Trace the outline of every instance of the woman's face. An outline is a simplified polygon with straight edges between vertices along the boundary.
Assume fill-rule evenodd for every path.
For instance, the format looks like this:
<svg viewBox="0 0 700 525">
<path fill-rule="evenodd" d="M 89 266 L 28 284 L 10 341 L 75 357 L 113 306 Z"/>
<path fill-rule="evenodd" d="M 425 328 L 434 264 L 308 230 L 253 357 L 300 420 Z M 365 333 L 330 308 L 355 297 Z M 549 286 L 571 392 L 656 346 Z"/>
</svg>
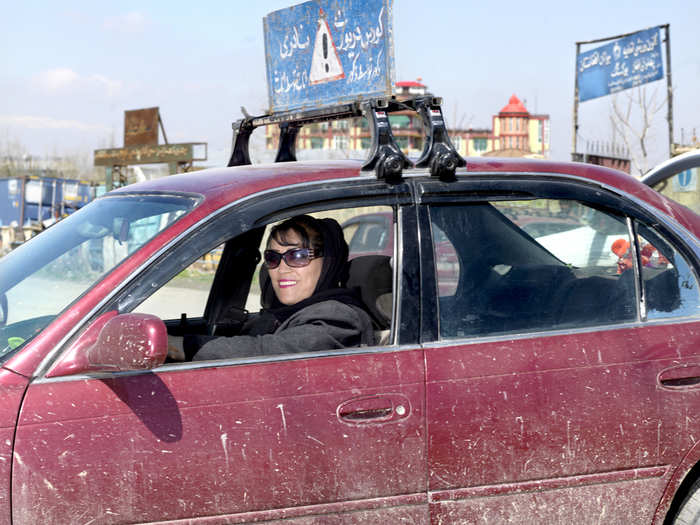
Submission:
<svg viewBox="0 0 700 525">
<path fill-rule="evenodd" d="M 279 301 L 285 305 L 293 305 L 310 297 L 313 293 L 321 274 L 323 258 L 319 257 L 311 260 L 307 266 L 301 267 L 290 267 L 283 259 L 277 268 L 268 270 L 274 291 Z M 280 244 L 273 237 L 268 244 L 268 248 L 281 254 L 295 248 L 303 248 L 302 240 L 298 234 L 292 230 L 284 232 L 284 239 L 289 244 L 284 246 Z"/>
</svg>

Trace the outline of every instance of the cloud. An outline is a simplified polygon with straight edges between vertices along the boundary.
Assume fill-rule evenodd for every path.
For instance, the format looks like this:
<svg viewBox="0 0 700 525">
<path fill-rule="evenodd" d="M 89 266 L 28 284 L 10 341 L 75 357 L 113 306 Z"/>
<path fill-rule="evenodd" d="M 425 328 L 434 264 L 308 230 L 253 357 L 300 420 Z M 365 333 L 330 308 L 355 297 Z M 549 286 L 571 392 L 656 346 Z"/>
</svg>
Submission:
<svg viewBox="0 0 700 525">
<path fill-rule="evenodd" d="M 56 119 L 51 117 L 41 116 L 15 115 L 0 115 L 0 126 L 16 127 L 39 130 L 45 130 L 49 129 L 54 130 L 58 129 L 65 130 L 73 130 L 91 132 L 109 132 L 110 128 L 102 125 L 98 125 L 72 120 L 68 120 Z"/>
<path fill-rule="evenodd" d="M 127 33 L 139 33 L 143 32 L 148 24 L 148 19 L 141 11 L 132 11 L 127 13 L 106 18 L 103 23 L 104 28 L 107 29 Z"/>
<path fill-rule="evenodd" d="M 70 69 L 66 68 L 58 68 L 42 72 L 37 75 L 37 79 L 39 83 L 45 90 L 53 92 L 71 88 L 79 80 L 79 75 Z"/>
<path fill-rule="evenodd" d="M 87 94 L 91 92 L 95 92 L 105 94 L 109 97 L 113 97 L 123 90 L 123 83 L 100 74 L 81 75 L 68 68 L 60 67 L 38 73 L 34 78 L 35 84 L 44 92 L 50 94 Z"/>
</svg>

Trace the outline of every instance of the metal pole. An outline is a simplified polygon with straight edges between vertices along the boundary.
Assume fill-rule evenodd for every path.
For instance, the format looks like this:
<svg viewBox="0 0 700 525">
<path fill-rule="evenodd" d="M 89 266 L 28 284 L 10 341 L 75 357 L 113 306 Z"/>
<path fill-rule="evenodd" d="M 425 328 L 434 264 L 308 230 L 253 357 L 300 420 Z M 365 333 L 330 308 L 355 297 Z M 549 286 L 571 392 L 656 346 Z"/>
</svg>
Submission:
<svg viewBox="0 0 700 525">
<path fill-rule="evenodd" d="M 669 130 L 669 157 L 674 156 L 675 148 L 674 149 L 673 128 L 673 99 L 672 84 L 671 63 L 670 40 L 670 24 L 666 24 L 662 26 L 665 30 L 666 40 L 667 88 L 668 93 L 667 96 L 667 118 Z"/>
<path fill-rule="evenodd" d="M 581 43 L 577 42 L 576 44 L 575 75 L 574 98 L 573 114 L 572 147 L 572 160 L 576 160 L 577 146 L 578 122 L 578 106 L 579 102 L 578 79 L 578 58 L 580 51 Z"/>
<path fill-rule="evenodd" d="M 41 224 L 43 209 L 43 204 L 44 186 L 44 182 L 43 178 L 39 178 L 39 200 L 37 218 L 37 219 L 40 225 Z"/>
</svg>

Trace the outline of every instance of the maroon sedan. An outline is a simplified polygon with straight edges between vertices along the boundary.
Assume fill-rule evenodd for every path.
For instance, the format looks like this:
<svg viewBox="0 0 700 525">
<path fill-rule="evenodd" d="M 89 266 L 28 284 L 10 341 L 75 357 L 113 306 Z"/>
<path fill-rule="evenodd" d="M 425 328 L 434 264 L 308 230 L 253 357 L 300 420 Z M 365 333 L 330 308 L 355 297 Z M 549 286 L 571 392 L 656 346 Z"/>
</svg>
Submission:
<svg viewBox="0 0 700 525">
<path fill-rule="evenodd" d="M 447 182 L 410 169 L 391 184 L 362 172 L 356 162 L 297 162 L 216 169 L 123 187 L 102 197 L 0 259 L 0 433 L 0 523 L 268 522 L 281 523 L 692 523 L 700 511 L 700 217 L 622 173 L 590 165 L 492 159 L 471 161 Z M 344 221 L 374 212 L 390 218 L 387 252 L 354 257 L 349 273 L 368 304 L 379 291 L 384 299 L 367 307 L 384 309 L 384 325 L 377 321 L 377 345 L 337 350 L 195 362 L 166 361 L 168 334 L 234 335 L 261 308 L 258 281 L 260 250 L 270 226 L 301 212 Z M 575 228 L 535 236 L 518 226 L 557 217 L 575 207 Z M 445 242 L 454 249 L 454 272 L 439 272 Z M 204 257 L 223 246 L 220 258 Z M 371 270 L 377 260 L 388 273 Z"/>
</svg>

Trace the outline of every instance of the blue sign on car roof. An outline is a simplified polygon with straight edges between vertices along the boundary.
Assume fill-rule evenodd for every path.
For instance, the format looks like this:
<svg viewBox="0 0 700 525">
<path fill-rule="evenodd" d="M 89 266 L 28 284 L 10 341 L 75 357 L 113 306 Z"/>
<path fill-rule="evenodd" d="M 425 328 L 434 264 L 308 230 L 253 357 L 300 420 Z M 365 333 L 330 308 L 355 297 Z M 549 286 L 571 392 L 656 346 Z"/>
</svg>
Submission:
<svg viewBox="0 0 700 525">
<path fill-rule="evenodd" d="M 292 7 L 272 12 L 264 18 L 264 30 L 269 103 L 271 112 L 314 108 L 364 99 L 391 95 L 394 79 L 393 33 L 392 22 L 392 0 L 312 0 Z"/>
</svg>

